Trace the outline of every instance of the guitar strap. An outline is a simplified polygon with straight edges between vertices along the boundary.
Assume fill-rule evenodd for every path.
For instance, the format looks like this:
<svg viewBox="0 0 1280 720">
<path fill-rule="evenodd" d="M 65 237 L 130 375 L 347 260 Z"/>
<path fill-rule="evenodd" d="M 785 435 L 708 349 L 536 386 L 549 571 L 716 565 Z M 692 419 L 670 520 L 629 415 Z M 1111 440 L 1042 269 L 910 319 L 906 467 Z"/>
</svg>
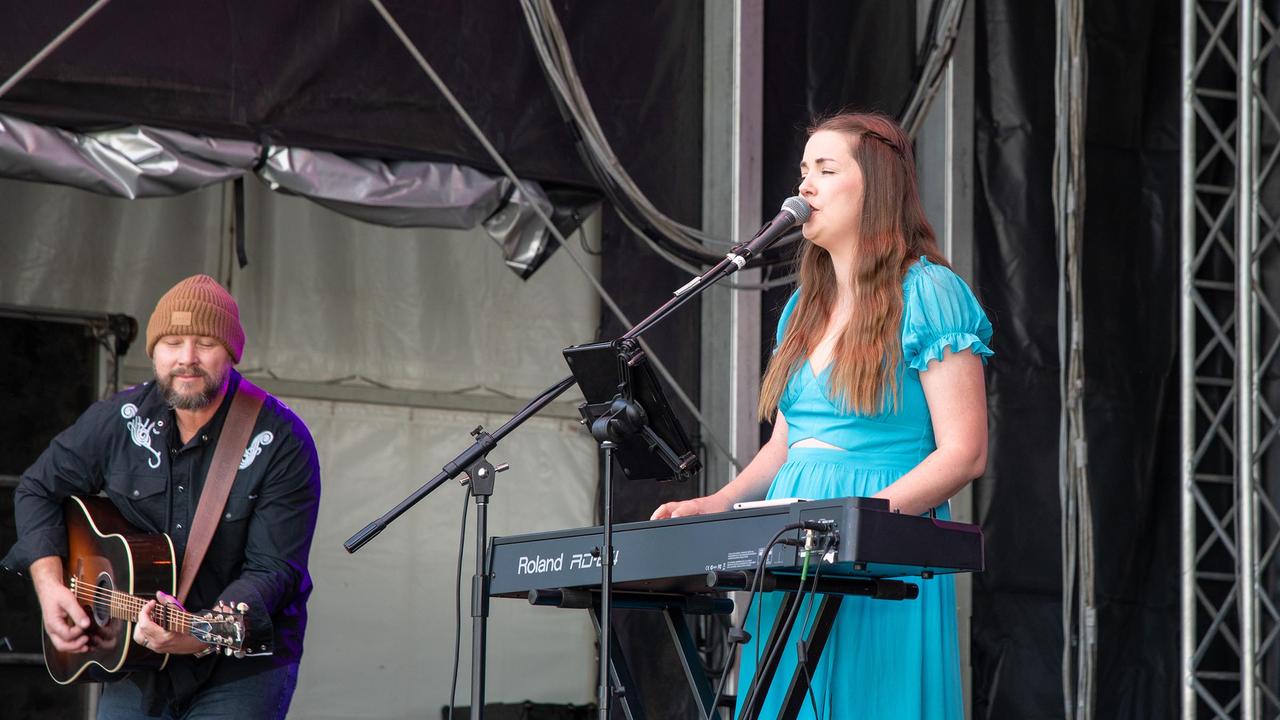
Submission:
<svg viewBox="0 0 1280 720">
<path fill-rule="evenodd" d="M 215 448 L 213 457 L 200 496 L 182 563 L 177 596 L 179 603 L 184 603 L 199 568 L 204 558 L 218 524 L 236 474 L 266 394 L 242 376 Z"/>
</svg>

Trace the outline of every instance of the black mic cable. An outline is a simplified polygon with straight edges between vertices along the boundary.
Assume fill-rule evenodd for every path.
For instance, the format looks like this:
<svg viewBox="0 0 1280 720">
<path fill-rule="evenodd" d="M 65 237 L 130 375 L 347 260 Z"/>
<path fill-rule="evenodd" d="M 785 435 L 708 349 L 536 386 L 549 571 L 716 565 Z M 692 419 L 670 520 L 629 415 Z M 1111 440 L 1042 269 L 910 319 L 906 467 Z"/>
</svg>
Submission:
<svg viewBox="0 0 1280 720">
<path fill-rule="evenodd" d="M 727 646 L 726 661 L 714 693 L 714 700 L 709 710 L 714 713 L 719 706 L 729 671 L 734 666 L 733 657 L 745 642 L 749 642 L 752 636 L 744 630 L 758 591 L 757 584 L 762 589 L 764 567 L 770 552 L 774 546 L 778 544 L 785 533 L 797 529 L 797 524 L 790 524 L 782 528 L 773 536 L 765 547 L 757 562 L 756 571 L 751 583 L 745 610 L 740 625 L 731 625 L 727 635 L 726 642 Z"/>
<path fill-rule="evenodd" d="M 757 561 L 756 571 L 753 577 L 743 617 L 739 625 L 731 625 L 727 633 L 726 643 L 727 647 L 725 664 L 715 690 L 713 703 L 710 709 L 713 713 L 719 705 L 729 670 L 733 667 L 733 656 L 742 645 L 752 639 L 751 634 L 746 632 L 745 628 L 758 593 L 763 590 L 764 567 L 771 550 L 777 544 L 792 544 L 792 539 L 783 540 L 782 536 L 791 531 L 802 530 L 821 533 L 833 548 L 838 541 L 835 535 L 835 522 L 827 520 L 815 521 L 802 521 L 785 525 L 772 537 Z M 757 616 L 756 636 L 760 635 L 760 621 L 761 611 Z M 759 666 L 759 646 L 757 642 L 757 669 Z M 820 557 L 826 554 L 825 549 Z"/>
<path fill-rule="evenodd" d="M 811 545 L 815 533 L 821 533 L 823 538 L 831 542 L 837 541 L 833 536 L 834 522 L 825 520 L 794 522 L 786 527 L 803 530 L 808 534 L 806 545 Z M 762 666 L 759 655 L 760 643 L 756 644 L 757 651 L 756 666 L 748 696 L 744 701 L 744 707 L 754 703 L 755 697 L 761 693 L 767 695 L 769 688 L 760 685 L 758 676 Z M 783 627 L 792 627 L 804 602 L 804 597 L 797 597 L 783 622 Z M 790 637 L 780 637 L 778 643 L 773 646 L 764 660 L 765 665 L 773 663 L 776 655 L 778 659 Z M 805 562 L 806 567 L 812 554 L 812 550 L 801 550 L 806 553 Z M 818 572 L 815 568 L 813 586 L 816 591 Z M 795 591 L 801 595 L 805 594 L 803 583 Z M 825 547 L 819 556 L 818 568 L 821 568 L 821 558 L 827 551 Z M 757 613 L 757 637 L 760 633 L 759 625 L 761 613 Z M 797 663 L 803 663 L 803 658 L 798 656 Z M 800 636 L 803 645 L 803 632 Z M 808 597 L 812 600 L 812 594 Z"/>
<path fill-rule="evenodd" d="M 804 618 L 800 630 L 800 638 L 797 642 L 797 664 L 804 674 L 807 684 L 806 690 L 816 720 L 822 720 L 822 713 L 819 708 L 813 690 L 813 677 L 808 667 L 807 656 L 808 645 L 805 639 L 806 628 L 810 626 L 813 620 L 812 616 L 813 602 L 816 596 L 822 564 L 819 563 L 814 573 L 810 589 L 806 599 L 807 607 L 803 612 Z M 826 541 L 819 557 L 823 557 L 838 545 L 838 537 L 834 534 L 824 536 Z"/>
</svg>

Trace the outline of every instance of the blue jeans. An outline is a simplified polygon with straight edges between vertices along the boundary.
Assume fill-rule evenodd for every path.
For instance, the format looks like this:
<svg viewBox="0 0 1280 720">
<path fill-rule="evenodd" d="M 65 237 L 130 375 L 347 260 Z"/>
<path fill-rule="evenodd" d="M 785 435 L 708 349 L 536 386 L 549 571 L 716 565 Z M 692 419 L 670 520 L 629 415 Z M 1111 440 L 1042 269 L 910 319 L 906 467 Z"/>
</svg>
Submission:
<svg viewBox="0 0 1280 720">
<path fill-rule="evenodd" d="M 97 720 L 139 720 L 157 718 L 165 720 L 238 720 L 250 718 L 257 720 L 284 720 L 296 685 L 298 670 L 298 663 L 274 667 L 246 676 L 234 671 L 234 661 L 225 661 L 194 696 L 188 706 L 181 713 L 168 706 L 160 715 L 148 715 L 143 706 L 142 693 L 138 685 L 128 679 L 105 684 L 98 705 Z"/>
</svg>

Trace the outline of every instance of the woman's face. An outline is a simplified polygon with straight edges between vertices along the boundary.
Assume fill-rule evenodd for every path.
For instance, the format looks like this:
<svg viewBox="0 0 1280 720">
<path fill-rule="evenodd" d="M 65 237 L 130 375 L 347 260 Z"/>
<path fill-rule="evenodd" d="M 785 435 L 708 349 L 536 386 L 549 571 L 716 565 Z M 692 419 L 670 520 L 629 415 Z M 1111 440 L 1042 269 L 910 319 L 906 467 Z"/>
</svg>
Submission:
<svg viewBox="0 0 1280 720">
<path fill-rule="evenodd" d="M 809 138 L 800 167 L 799 194 L 811 205 L 812 211 L 809 220 L 803 224 L 803 234 L 807 239 L 830 252 L 837 246 L 855 243 L 861 223 L 864 188 L 861 168 L 852 156 L 849 136 L 836 131 L 818 131 Z"/>
</svg>

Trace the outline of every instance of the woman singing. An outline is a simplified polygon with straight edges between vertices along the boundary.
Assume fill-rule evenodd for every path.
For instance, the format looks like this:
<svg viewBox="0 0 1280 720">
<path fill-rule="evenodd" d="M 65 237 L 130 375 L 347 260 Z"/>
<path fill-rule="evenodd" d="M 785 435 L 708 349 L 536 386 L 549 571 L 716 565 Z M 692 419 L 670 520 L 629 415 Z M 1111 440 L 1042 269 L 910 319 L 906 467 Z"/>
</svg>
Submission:
<svg viewBox="0 0 1280 720">
<path fill-rule="evenodd" d="M 654 519 L 726 511 L 736 502 L 761 498 L 870 496 L 888 499 L 892 510 L 915 515 L 934 509 L 939 518 L 949 518 L 948 499 L 985 470 L 987 439 L 983 362 L 990 355 L 991 325 L 973 295 L 941 255 L 919 199 L 910 140 L 898 124 L 880 114 L 840 114 L 811 127 L 800 168 L 799 192 L 813 210 L 803 229 L 798 288 L 785 305 L 777 327 L 777 347 L 764 377 L 759 408 L 764 419 L 777 411 L 772 436 L 738 477 L 713 495 L 659 506 Z M 944 575 L 920 583 L 919 599 L 899 602 L 845 597 L 821 661 L 812 669 L 814 701 L 807 703 L 800 717 L 812 717 L 813 704 L 822 718 L 963 718 L 953 578 Z M 746 693 L 756 666 L 756 637 L 741 651 L 740 695 Z M 774 682 L 760 717 L 776 717 L 786 682 Z M 785 645 L 778 677 L 790 677 L 796 658 L 795 637 Z M 771 620 L 780 600 L 767 594 L 751 615 Z"/>
</svg>

